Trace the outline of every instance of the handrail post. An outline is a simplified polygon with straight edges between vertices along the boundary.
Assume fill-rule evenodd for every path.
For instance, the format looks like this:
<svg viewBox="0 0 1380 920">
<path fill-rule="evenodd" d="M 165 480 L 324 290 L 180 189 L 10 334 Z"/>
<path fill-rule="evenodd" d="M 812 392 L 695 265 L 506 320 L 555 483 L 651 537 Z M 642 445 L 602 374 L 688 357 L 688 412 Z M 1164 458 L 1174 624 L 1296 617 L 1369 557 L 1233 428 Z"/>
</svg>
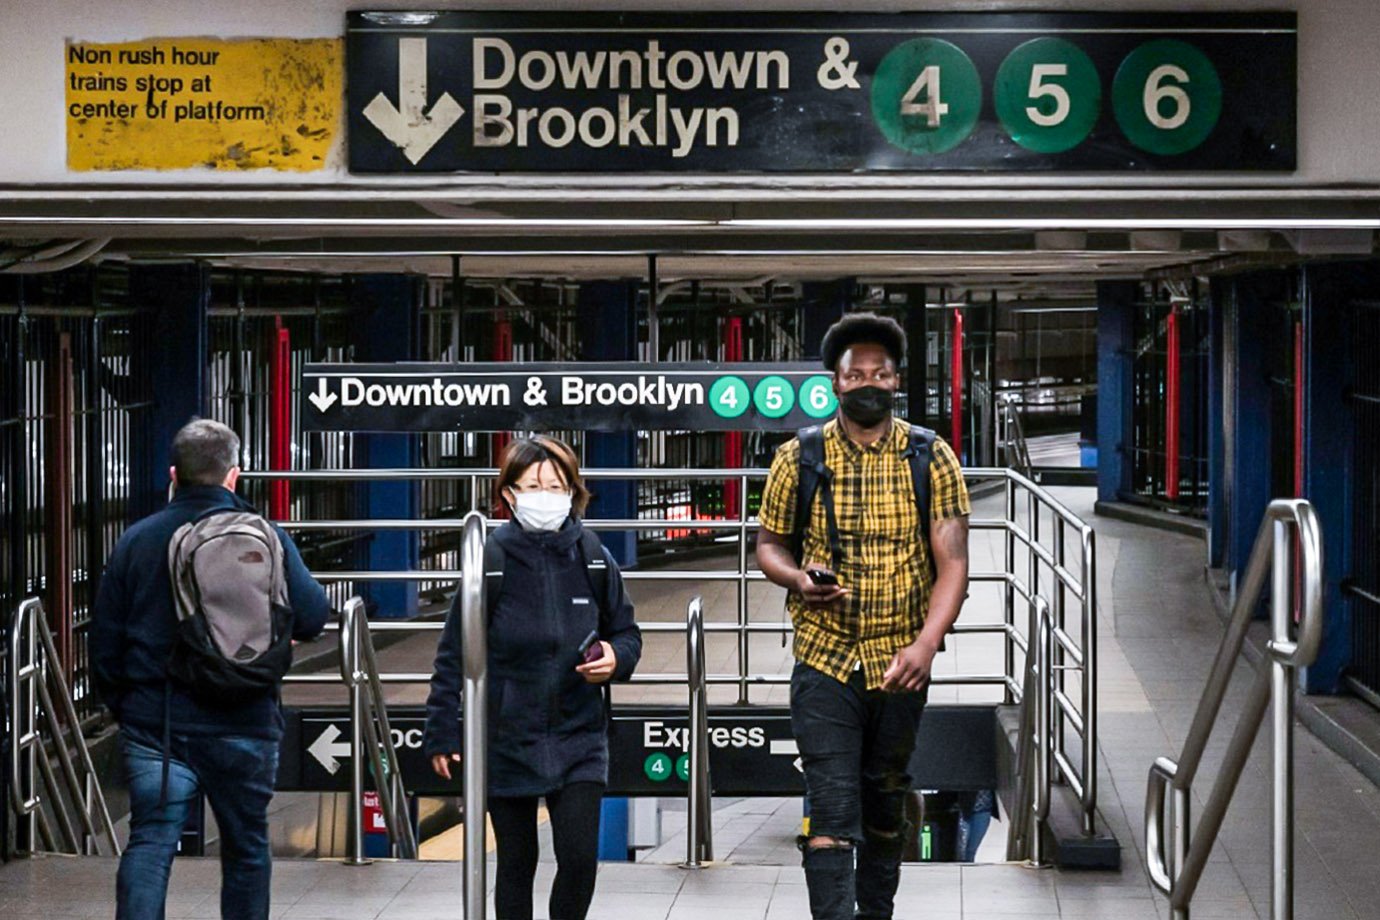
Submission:
<svg viewBox="0 0 1380 920">
<path fill-rule="evenodd" d="M 1004 617 L 1009 630 L 1005 642 L 1005 672 L 1010 678 L 1015 676 L 1015 643 L 1009 631 L 1015 627 L 1015 588 L 1013 582 L 1015 575 L 1015 535 L 1013 529 L 1016 525 L 1016 505 L 1015 482 L 1008 470 L 1004 477 L 1006 518 L 1007 526 L 1004 532 L 1004 567 L 1008 578 L 1004 586 Z M 1005 701 L 1008 706 L 1015 700 L 1008 683 L 1005 693 Z"/>
<path fill-rule="evenodd" d="M 745 475 L 740 478 L 739 489 L 740 494 L 739 509 L 739 560 L 738 605 L 740 681 L 739 679 L 739 704 L 744 705 L 748 703 L 748 680 L 750 653 L 750 647 L 748 631 L 749 613 L 749 603 L 747 573 L 748 566 L 747 537 L 748 512 L 747 505 L 749 477 Z"/>
<path fill-rule="evenodd" d="M 707 708 L 702 598 L 696 595 L 687 606 L 687 673 L 689 689 L 689 777 L 687 793 L 687 858 L 683 868 L 700 869 L 704 861 L 712 861 L 712 833 L 711 794 L 709 783 Z"/>
<path fill-rule="evenodd" d="M 484 515 L 472 510 L 464 519 L 461 554 L 461 603 L 464 668 L 463 710 L 463 763 L 465 812 L 463 902 L 465 920 L 485 920 L 487 907 L 486 900 L 487 731 L 487 621 L 483 562 L 485 534 Z"/>
<path fill-rule="evenodd" d="M 1085 834 L 1092 835 L 1095 831 L 1095 818 L 1098 785 L 1097 770 L 1097 744 L 1099 723 L 1097 611 L 1096 533 L 1091 527 L 1085 526 L 1081 534 L 1082 568 L 1082 603 L 1081 607 L 1082 639 L 1084 654 L 1082 692 L 1082 713 L 1084 721 L 1084 736 L 1082 740 L 1083 780 L 1083 828 Z"/>
<path fill-rule="evenodd" d="M 363 798 L 365 765 L 363 684 L 361 677 L 358 617 L 364 616 L 362 603 L 347 603 L 342 611 L 340 635 L 342 675 L 349 689 L 350 737 L 350 793 L 348 835 L 348 853 L 344 864 L 352 866 L 363 866 L 372 863 L 364 854 Z"/>
<path fill-rule="evenodd" d="M 1272 653 L 1269 661 L 1273 724 L 1272 841 L 1273 858 L 1271 920 L 1291 920 L 1293 915 L 1294 869 L 1293 808 L 1293 696 L 1291 682 L 1292 667 Z M 1286 521 L 1276 520 L 1273 526 L 1273 559 L 1271 613 L 1272 640 L 1275 646 L 1289 642 L 1289 631 L 1292 608 L 1289 589 L 1292 543 Z"/>
</svg>

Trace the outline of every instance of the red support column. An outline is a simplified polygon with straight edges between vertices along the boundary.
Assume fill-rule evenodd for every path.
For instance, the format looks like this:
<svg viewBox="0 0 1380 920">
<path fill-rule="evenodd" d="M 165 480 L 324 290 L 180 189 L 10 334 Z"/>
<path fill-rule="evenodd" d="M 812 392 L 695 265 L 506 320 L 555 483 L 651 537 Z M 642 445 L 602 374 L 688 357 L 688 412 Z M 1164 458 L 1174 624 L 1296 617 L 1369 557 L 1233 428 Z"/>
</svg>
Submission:
<svg viewBox="0 0 1380 920">
<path fill-rule="evenodd" d="M 291 470 L 292 431 L 291 426 L 293 388 L 290 331 L 283 326 L 279 316 L 275 321 L 273 346 L 271 350 L 270 425 L 270 463 L 272 470 Z M 290 484 L 283 480 L 275 480 L 270 485 L 270 517 L 274 520 L 287 520 L 290 516 Z"/>
<path fill-rule="evenodd" d="M 742 317 L 735 316 L 728 319 L 725 325 L 724 358 L 726 362 L 741 362 L 744 358 L 743 322 Z M 726 432 L 724 440 L 724 468 L 737 469 L 742 467 L 743 437 L 742 431 L 734 431 Z M 725 518 L 731 520 L 739 517 L 740 483 L 735 479 L 724 482 L 724 500 L 723 505 Z"/>
<path fill-rule="evenodd" d="M 1179 308 L 1174 304 L 1166 321 L 1167 346 L 1165 396 L 1165 495 L 1168 500 L 1177 500 L 1179 496 L 1180 432 L 1180 359 Z"/>
<path fill-rule="evenodd" d="M 962 463 L 963 456 L 963 432 L 962 411 L 963 389 L 963 355 L 964 321 L 961 310 L 954 308 L 951 355 L 951 409 L 952 429 L 951 446 Z"/>
</svg>

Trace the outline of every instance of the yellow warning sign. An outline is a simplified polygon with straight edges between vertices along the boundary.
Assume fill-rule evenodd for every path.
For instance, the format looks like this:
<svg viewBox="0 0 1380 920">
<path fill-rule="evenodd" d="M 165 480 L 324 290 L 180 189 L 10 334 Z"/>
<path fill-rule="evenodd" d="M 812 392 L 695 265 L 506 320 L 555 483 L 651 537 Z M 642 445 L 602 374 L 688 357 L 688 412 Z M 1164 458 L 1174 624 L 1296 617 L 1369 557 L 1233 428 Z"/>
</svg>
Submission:
<svg viewBox="0 0 1380 920">
<path fill-rule="evenodd" d="M 295 171 L 320 170 L 340 129 L 343 100 L 342 40 L 164 38 L 130 43 L 102 44 L 69 42 L 66 47 L 67 164 L 70 170 L 179 169 L 197 167 L 237 170 L 266 168 Z"/>
</svg>

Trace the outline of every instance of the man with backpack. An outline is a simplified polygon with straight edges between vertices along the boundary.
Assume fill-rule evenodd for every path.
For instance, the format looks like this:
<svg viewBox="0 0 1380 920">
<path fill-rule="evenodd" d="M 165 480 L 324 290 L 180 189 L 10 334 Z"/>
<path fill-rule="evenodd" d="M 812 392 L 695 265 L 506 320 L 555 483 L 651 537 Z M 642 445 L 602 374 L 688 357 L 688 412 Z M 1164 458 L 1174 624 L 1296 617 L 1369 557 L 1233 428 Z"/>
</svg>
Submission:
<svg viewBox="0 0 1380 920">
<path fill-rule="evenodd" d="M 291 662 L 291 643 L 320 634 L 331 608 L 326 595 L 307 570 L 292 540 L 235 494 L 240 440 L 230 428 L 211 420 L 194 420 L 178 432 L 171 447 L 173 495 L 167 507 L 132 526 L 116 545 L 101 580 L 91 626 L 90 659 L 97 690 L 120 724 L 122 752 L 130 794 L 130 839 L 121 859 L 117 883 L 117 920 L 162 920 L 169 876 L 183 827 L 199 793 L 206 795 L 219 827 L 222 870 L 221 916 L 227 920 L 266 920 L 269 912 L 271 870 L 267 810 L 274 788 L 283 725 L 278 696 L 280 681 Z"/>
<path fill-rule="evenodd" d="M 903 811 L 911 780 L 907 771 L 927 693 L 933 659 L 957 618 L 967 590 L 969 500 L 958 459 L 942 438 L 891 415 L 906 345 L 904 332 L 895 321 L 866 312 L 846 315 L 828 330 L 820 348 L 841 406 L 838 418 L 804 431 L 778 449 L 763 495 L 756 557 L 766 577 L 786 589 L 795 630 L 791 699 L 792 730 L 802 757 L 809 809 L 809 834 L 799 838 L 813 920 L 890 920 L 902 853 L 909 832 Z"/>
</svg>

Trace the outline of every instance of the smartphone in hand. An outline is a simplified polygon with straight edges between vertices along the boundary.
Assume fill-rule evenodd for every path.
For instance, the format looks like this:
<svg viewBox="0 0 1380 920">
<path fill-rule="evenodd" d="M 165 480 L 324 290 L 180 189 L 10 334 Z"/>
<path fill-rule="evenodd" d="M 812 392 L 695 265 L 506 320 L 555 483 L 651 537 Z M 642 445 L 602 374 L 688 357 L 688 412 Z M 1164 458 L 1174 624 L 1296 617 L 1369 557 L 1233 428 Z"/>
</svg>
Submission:
<svg viewBox="0 0 1380 920">
<path fill-rule="evenodd" d="M 834 573 L 818 569 L 807 569 L 806 574 L 815 585 L 820 586 L 838 586 L 839 582 L 837 577 Z"/>
<path fill-rule="evenodd" d="M 603 648 L 596 631 L 591 631 L 580 644 L 578 648 L 578 654 L 582 663 L 587 664 L 600 660 L 604 655 Z"/>
</svg>

